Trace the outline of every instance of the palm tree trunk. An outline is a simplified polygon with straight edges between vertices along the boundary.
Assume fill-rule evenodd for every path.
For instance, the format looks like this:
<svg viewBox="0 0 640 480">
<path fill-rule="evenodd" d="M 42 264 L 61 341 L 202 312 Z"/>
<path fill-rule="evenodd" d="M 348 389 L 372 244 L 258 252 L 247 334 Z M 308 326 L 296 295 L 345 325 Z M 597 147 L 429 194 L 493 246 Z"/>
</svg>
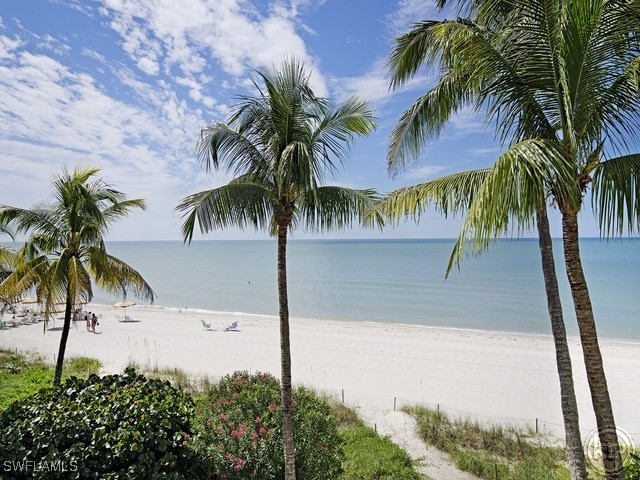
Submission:
<svg viewBox="0 0 640 480">
<path fill-rule="evenodd" d="M 579 246 L 579 238 L 577 214 L 563 212 L 562 223 L 565 264 L 574 304 L 580 335 L 587 376 L 600 439 L 605 470 L 607 480 L 624 480 L 624 475 L 615 422 L 599 345 L 593 311 L 587 284 L 582 267 Z"/>
<path fill-rule="evenodd" d="M 283 416 L 284 455 L 285 463 L 285 480 L 295 480 L 296 476 L 295 469 L 294 440 L 293 432 L 292 403 L 291 357 L 290 350 L 289 318 L 286 265 L 287 231 L 289 222 L 283 223 L 278 222 L 278 256 L 277 269 L 279 304 L 280 330 L 281 364 L 281 378 L 282 386 L 281 397 Z"/>
<path fill-rule="evenodd" d="M 71 319 L 71 313 L 72 305 L 69 293 L 67 293 L 64 322 L 56 364 L 54 379 L 54 386 L 58 386 L 60 385 L 66 346 L 70 329 Z"/>
<path fill-rule="evenodd" d="M 579 416 L 572 372 L 572 365 L 569 351 L 563 314 L 558 285 L 552 246 L 552 242 L 547 214 L 546 205 L 537 212 L 537 223 L 543 273 L 548 307 L 556 353 L 556 360 L 560 383 L 561 403 L 565 432 L 566 448 L 568 456 L 571 480 L 586 480 L 587 476 L 584 453 L 581 438 L 579 424 Z"/>
</svg>

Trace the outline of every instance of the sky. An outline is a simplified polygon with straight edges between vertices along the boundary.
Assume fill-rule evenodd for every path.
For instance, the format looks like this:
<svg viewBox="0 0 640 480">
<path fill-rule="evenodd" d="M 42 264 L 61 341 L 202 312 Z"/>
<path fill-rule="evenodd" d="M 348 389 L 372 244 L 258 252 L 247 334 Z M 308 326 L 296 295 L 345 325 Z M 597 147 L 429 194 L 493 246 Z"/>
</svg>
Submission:
<svg viewBox="0 0 640 480">
<path fill-rule="evenodd" d="M 225 184 L 231 179 L 224 171 L 206 173 L 197 163 L 193 150 L 202 126 L 226 119 L 238 95 L 256 94 L 248 80 L 251 73 L 281 61 L 284 57 L 297 57 L 307 65 L 315 92 L 339 102 L 355 94 L 369 101 L 378 119 L 377 131 L 355 142 L 347 165 L 329 183 L 355 188 L 373 188 L 382 193 L 455 172 L 490 165 L 501 151 L 491 132 L 483 130 L 483 114 L 467 111 L 459 113 L 436 141 L 430 144 L 411 169 L 391 179 L 386 172 L 386 150 L 390 132 L 404 110 L 434 84 L 436 72 L 422 71 L 400 91 L 389 92 L 385 62 L 396 36 L 409 29 L 413 22 L 440 17 L 452 12 L 438 12 L 429 0 L 32 0 L 2 0 L 0 7 L 0 204 L 28 208 L 49 198 L 52 176 L 79 165 L 98 166 L 105 181 L 134 198 L 145 198 L 149 210 L 134 213 L 111 229 L 108 240 L 180 240 L 181 217 L 173 209 L 186 195 Z M 380 231 L 357 229 L 328 234 L 324 238 L 451 238 L 458 235 L 460 219 L 445 219 L 430 210 L 423 215 L 418 226 L 412 220 Z M 194 238 L 223 239 L 267 238 L 266 234 L 230 229 Z M 588 207 L 582 217 L 581 232 L 585 237 L 599 235 Z M 561 236 L 557 212 L 551 212 L 552 235 Z M 317 234 L 296 232 L 293 238 L 319 238 Z"/>
</svg>

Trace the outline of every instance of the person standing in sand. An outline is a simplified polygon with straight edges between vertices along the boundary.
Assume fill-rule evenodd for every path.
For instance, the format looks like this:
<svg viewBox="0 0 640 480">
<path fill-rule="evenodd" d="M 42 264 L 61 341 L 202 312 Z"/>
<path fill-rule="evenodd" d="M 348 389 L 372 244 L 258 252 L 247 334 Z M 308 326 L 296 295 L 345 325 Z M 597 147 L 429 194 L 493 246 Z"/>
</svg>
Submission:
<svg viewBox="0 0 640 480">
<path fill-rule="evenodd" d="M 88 315 L 90 314 L 85 314 L 84 318 L 86 322 L 86 327 L 87 331 L 91 331 L 91 317 Z"/>
<path fill-rule="evenodd" d="M 95 329 L 97 324 L 98 324 L 98 319 L 94 312 L 91 318 L 91 330 L 94 334 L 95 333 Z"/>
</svg>

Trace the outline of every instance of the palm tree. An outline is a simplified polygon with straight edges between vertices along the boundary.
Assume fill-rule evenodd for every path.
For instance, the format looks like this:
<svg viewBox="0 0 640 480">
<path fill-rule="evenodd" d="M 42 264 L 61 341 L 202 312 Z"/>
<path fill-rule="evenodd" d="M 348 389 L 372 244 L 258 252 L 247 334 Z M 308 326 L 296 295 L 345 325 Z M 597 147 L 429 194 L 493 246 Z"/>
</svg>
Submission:
<svg viewBox="0 0 640 480">
<path fill-rule="evenodd" d="M 129 291 L 141 298 L 152 301 L 155 293 L 139 273 L 120 259 L 108 254 L 103 237 L 112 223 L 125 216 L 134 208 L 145 208 L 144 200 L 130 199 L 101 180 L 89 181 L 100 171 L 95 168 L 79 167 L 70 175 L 66 170 L 54 179 L 52 204 L 40 204 L 31 209 L 6 206 L 0 207 L 0 225 L 13 224 L 18 232 L 30 233 L 15 270 L 0 285 L 0 293 L 10 296 L 20 294 L 35 286 L 37 298 L 44 302 L 45 315 L 47 319 L 54 313 L 55 304 L 65 303 L 64 322 L 55 371 L 54 385 L 60 385 L 63 363 L 70 327 L 73 307 L 82 301 L 89 302 L 93 296 L 92 282 L 111 293 L 125 295 Z"/>
<path fill-rule="evenodd" d="M 539 184 L 539 180 L 552 165 L 526 164 L 527 157 L 521 153 L 510 158 L 506 156 L 499 159 L 494 170 L 482 169 L 454 174 L 435 180 L 391 192 L 377 205 L 378 213 L 394 220 L 411 214 L 418 220 L 421 212 L 429 205 L 433 205 L 446 216 L 467 212 L 471 218 L 475 214 L 470 210 L 482 204 L 475 199 L 483 192 L 509 192 L 506 198 L 501 199 L 504 203 L 494 224 L 494 236 L 498 236 L 500 232 L 506 233 L 511 216 L 517 216 L 515 210 L 520 206 L 517 195 L 510 194 L 525 189 L 527 183 Z M 533 214 L 538 229 L 544 282 L 556 354 L 556 362 L 560 381 L 561 403 L 565 428 L 566 445 L 572 479 L 587 480 L 586 468 L 579 427 L 579 419 L 573 379 L 572 369 L 555 270 L 547 210 L 544 199 L 544 192 L 537 192 L 541 195 L 538 209 Z M 522 164 L 538 169 L 542 168 L 534 178 L 527 178 L 521 170 Z M 531 211 L 528 220 L 521 214 L 519 228 L 530 225 Z M 511 173 L 500 178 L 496 174 L 503 168 Z M 447 271 L 447 276 L 457 258 L 453 256 Z M 465 231 L 458 240 L 463 239 L 473 231 Z M 498 201 L 496 197 L 488 196 L 484 199 Z M 508 204 L 515 200 L 515 205 Z"/>
<path fill-rule="evenodd" d="M 636 2 L 597 0 L 516 0 L 511 2 L 461 1 L 475 17 L 448 21 L 428 21 L 417 23 L 410 32 L 398 38 L 390 61 L 394 74 L 392 85 L 398 87 L 425 65 L 440 64 L 441 76 L 435 87 L 417 101 L 400 119 L 391 137 L 388 160 L 391 171 L 396 171 L 415 158 L 426 141 L 436 138 L 452 114 L 466 106 L 486 112 L 487 122 L 495 124 L 497 137 L 509 147 L 505 155 L 527 140 L 545 141 L 546 146 L 539 153 L 565 162 L 553 162 L 559 168 L 535 179 L 562 213 L 565 263 L 578 323 L 587 374 L 602 447 L 607 479 L 622 478 L 621 461 L 613 414 L 599 347 L 592 308 L 579 252 L 577 216 L 584 202 L 583 194 L 592 182 L 593 204 L 605 236 L 637 231 L 639 223 L 640 154 L 618 156 L 638 135 L 640 97 L 638 90 L 640 18 Z M 541 194 L 531 197 L 527 184 L 502 182 L 502 191 L 489 183 L 473 199 L 454 257 L 459 259 L 464 247 L 463 236 L 473 233 L 476 248 L 485 248 L 491 238 L 507 229 L 508 218 L 530 224 L 537 211 L 542 213 Z M 547 266 L 552 258 L 547 252 L 542 263 Z M 541 242 L 548 240 L 542 224 Z"/>
<path fill-rule="evenodd" d="M 177 208 L 186 217 L 182 230 L 184 242 L 191 242 L 197 220 L 202 233 L 230 226 L 267 231 L 277 237 L 277 274 L 279 303 L 285 479 L 295 479 L 295 466 L 291 403 L 291 364 L 286 264 L 287 232 L 300 224 L 314 232 L 346 227 L 361 218 L 366 209 L 377 198 L 373 190 L 357 190 L 334 186 L 322 186 L 326 172 L 333 173 L 337 170 L 337 162 L 345 162 L 350 144 L 356 135 L 366 135 L 374 129 L 374 117 L 366 103 L 353 97 L 336 107 L 314 94 L 302 64 L 294 59 L 262 72 L 257 72 L 260 82 L 252 80 L 259 93 L 257 97 L 241 96 L 227 123 L 215 122 L 203 129 L 196 149 L 199 159 L 207 170 L 223 166 L 237 177 L 226 185 L 194 194 L 184 199 Z"/>
</svg>

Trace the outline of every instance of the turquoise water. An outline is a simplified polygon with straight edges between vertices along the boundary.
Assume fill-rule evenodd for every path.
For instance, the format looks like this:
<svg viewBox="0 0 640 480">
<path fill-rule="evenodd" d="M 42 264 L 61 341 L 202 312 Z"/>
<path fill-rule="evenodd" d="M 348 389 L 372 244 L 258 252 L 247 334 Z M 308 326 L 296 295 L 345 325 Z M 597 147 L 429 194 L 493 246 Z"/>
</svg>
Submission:
<svg viewBox="0 0 640 480">
<path fill-rule="evenodd" d="M 290 241 L 288 260 L 290 313 L 296 317 L 358 321 L 370 321 L 543 334 L 550 334 L 537 240 L 502 240 L 481 257 L 468 259 L 445 282 L 444 273 L 453 244 L 452 240 L 297 240 Z M 142 273 L 157 293 L 156 305 L 275 315 L 277 308 L 275 241 L 201 241 L 185 247 L 181 242 L 112 242 L 107 245 L 110 252 L 128 262 Z M 597 239 L 585 239 L 581 244 L 584 266 L 592 295 L 600 336 L 640 341 L 640 240 L 603 242 Z M 561 258 L 561 241 L 555 241 L 554 245 L 569 335 L 578 335 Z M 118 300 L 96 291 L 95 303 L 111 303 Z"/>
</svg>

